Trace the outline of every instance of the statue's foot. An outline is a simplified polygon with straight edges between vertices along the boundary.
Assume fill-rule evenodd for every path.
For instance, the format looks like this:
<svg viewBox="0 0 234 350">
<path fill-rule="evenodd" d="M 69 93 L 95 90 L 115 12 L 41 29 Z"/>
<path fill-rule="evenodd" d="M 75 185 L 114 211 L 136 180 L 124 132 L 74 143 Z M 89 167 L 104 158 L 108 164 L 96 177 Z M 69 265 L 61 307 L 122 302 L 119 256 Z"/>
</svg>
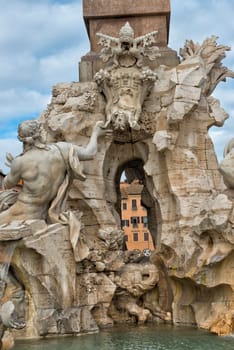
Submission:
<svg viewBox="0 0 234 350">
<path fill-rule="evenodd" d="M 10 331 L 5 331 L 3 336 L 1 340 L 2 341 L 2 345 L 1 350 L 8 350 L 14 347 L 15 341 L 14 343 L 14 339 Z"/>
<path fill-rule="evenodd" d="M 171 321 L 172 317 L 171 312 L 166 312 L 164 319 L 166 321 Z"/>
<path fill-rule="evenodd" d="M 150 314 L 150 311 L 146 309 L 142 309 L 141 312 L 138 313 L 138 323 L 145 323 L 147 320 Z"/>
</svg>

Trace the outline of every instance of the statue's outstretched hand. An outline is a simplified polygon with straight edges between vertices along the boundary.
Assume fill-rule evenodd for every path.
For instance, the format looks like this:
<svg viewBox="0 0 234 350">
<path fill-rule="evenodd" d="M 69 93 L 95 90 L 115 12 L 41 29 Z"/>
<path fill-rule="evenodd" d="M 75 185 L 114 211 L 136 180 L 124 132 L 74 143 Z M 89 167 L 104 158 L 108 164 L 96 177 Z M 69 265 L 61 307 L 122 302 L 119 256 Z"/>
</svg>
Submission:
<svg viewBox="0 0 234 350">
<path fill-rule="evenodd" d="M 104 136 L 108 139 L 112 138 L 113 132 L 111 129 L 106 129 L 105 124 L 103 121 L 99 121 L 95 124 L 94 129 L 94 130 L 99 138 L 99 136 Z"/>
<path fill-rule="evenodd" d="M 14 159 L 14 158 L 11 153 L 6 153 L 6 158 L 5 165 L 9 167 L 10 168 L 11 168 L 12 162 Z"/>
</svg>

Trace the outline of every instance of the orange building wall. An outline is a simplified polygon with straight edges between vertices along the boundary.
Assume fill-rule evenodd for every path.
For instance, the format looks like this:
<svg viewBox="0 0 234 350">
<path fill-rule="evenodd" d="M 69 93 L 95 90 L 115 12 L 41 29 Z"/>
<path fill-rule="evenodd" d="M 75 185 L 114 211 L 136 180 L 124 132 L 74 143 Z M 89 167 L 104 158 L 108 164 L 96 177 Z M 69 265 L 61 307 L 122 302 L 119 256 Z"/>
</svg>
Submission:
<svg viewBox="0 0 234 350">
<path fill-rule="evenodd" d="M 146 228 L 142 222 L 142 217 L 147 217 L 147 212 L 146 208 L 142 207 L 141 202 L 141 193 L 137 194 L 128 194 L 127 198 L 122 198 L 121 203 L 121 210 L 122 220 L 129 220 L 129 226 L 121 226 L 127 237 L 126 244 L 128 250 L 138 249 L 142 251 L 146 249 L 154 250 L 154 247 L 150 232 L 149 231 L 147 225 Z M 137 223 L 137 227 L 134 226 L 130 219 L 134 217 L 139 217 L 139 223 Z M 121 189 L 126 188 L 130 184 L 124 183 L 120 183 Z M 136 209 L 132 209 L 132 200 L 136 200 Z M 134 242 L 134 233 L 138 235 L 138 240 Z M 144 233 L 148 233 L 148 241 L 145 240 Z M 124 204 L 128 207 L 124 210 Z"/>
</svg>

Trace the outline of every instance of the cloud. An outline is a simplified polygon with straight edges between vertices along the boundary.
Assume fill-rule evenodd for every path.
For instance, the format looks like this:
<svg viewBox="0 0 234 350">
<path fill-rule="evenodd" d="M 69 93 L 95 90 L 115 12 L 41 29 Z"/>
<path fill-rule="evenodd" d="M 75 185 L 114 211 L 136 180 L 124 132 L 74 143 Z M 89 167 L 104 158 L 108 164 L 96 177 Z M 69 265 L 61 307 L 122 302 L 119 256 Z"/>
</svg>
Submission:
<svg viewBox="0 0 234 350">
<path fill-rule="evenodd" d="M 44 55 L 45 50 L 48 52 L 57 52 L 69 46 L 76 41 L 78 42 L 81 37 L 83 38 L 85 31 L 82 15 L 82 1 L 71 1 L 66 3 L 62 3 L 58 1 L 39 1 L 15 0 L 8 1 L 0 0 L 1 10 L 0 19 L 2 30 L 0 34 L 0 45 L 6 51 L 13 54 L 16 52 L 24 52 L 28 50 L 32 50 L 36 56 Z"/>
<path fill-rule="evenodd" d="M 0 16 L 1 29 L 0 34 L 0 95 L 5 91 L 10 91 L 19 89 L 36 91 L 41 95 L 48 95 L 51 89 L 51 86 L 60 81 L 73 81 L 78 80 L 78 65 L 81 55 L 84 55 L 89 49 L 89 45 L 85 27 L 82 16 L 82 1 L 74 1 L 66 2 L 45 0 L 36 2 L 30 2 L 26 0 L 12 0 L 10 1 L 0 0 L 1 11 Z M 30 99 L 24 102 L 30 105 Z M 5 104 L 10 104 L 7 98 Z M 14 100 L 12 100 L 10 105 L 14 105 Z M 16 112 L 13 110 L 12 115 Z"/>
<path fill-rule="evenodd" d="M 43 57 L 39 63 L 39 70 L 41 79 L 45 82 L 47 86 L 51 86 L 56 84 L 59 82 L 74 81 L 78 81 L 78 60 L 81 56 L 86 54 L 88 50 L 87 46 L 83 45 L 79 45 L 81 46 L 71 47 L 62 51 L 58 54 Z"/>
<path fill-rule="evenodd" d="M 45 109 L 51 98 L 50 95 L 44 95 L 37 91 L 21 89 L 17 88 L 19 89 L 14 89 L 2 91 L 0 95 L 0 104 L 1 108 L 0 113 L 0 121 L 2 125 L 12 119 L 16 118 L 16 116 L 25 115 L 23 116 L 30 115 L 34 115 L 35 111 L 39 111 L 42 107 Z"/>
<path fill-rule="evenodd" d="M 218 86 L 217 87 L 213 94 L 214 97 L 218 98 L 223 106 L 234 106 L 234 80 L 230 80 L 228 79 L 226 83 L 222 83 Z"/>
<path fill-rule="evenodd" d="M 219 36 L 219 40 L 224 44 L 229 44 L 233 43 L 234 22 L 233 20 L 234 2 L 229 0 L 224 0 L 220 1 L 214 0 L 191 0 L 187 1 L 175 0 L 171 0 L 171 6 L 170 45 L 178 50 L 184 43 L 186 39 L 191 39 L 195 41 L 201 42 L 207 37 L 214 35 Z"/>
</svg>

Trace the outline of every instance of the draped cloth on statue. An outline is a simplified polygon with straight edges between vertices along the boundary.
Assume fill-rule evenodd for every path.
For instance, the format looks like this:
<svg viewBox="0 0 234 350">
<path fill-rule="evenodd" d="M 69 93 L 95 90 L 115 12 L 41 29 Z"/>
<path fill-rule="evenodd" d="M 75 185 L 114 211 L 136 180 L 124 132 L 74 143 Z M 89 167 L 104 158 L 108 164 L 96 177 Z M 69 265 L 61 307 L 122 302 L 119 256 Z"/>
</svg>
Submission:
<svg viewBox="0 0 234 350">
<path fill-rule="evenodd" d="M 1 212 L 8 209 L 10 207 L 16 202 L 19 194 L 19 192 L 15 190 L 7 190 L 0 192 L 0 212 Z"/>
<path fill-rule="evenodd" d="M 83 181 L 87 178 L 85 176 L 83 173 L 81 164 L 77 155 L 76 156 L 72 143 L 69 147 L 68 162 L 65 158 L 62 151 L 58 145 L 54 143 L 54 145 L 59 151 L 65 163 L 67 171 L 63 182 L 59 188 L 56 196 L 53 200 L 48 211 L 48 221 L 51 223 L 56 223 L 67 224 L 67 220 L 64 219 L 60 214 L 64 212 L 69 191 L 70 187 L 74 178 Z"/>
<path fill-rule="evenodd" d="M 70 239 L 74 254 L 75 259 L 77 262 L 82 260 L 86 258 L 89 253 L 89 249 L 85 242 L 81 239 L 80 234 L 82 226 L 80 219 L 83 213 L 79 213 L 78 217 L 71 211 L 66 211 L 66 203 L 70 187 L 73 179 L 78 179 L 82 181 L 86 179 L 85 175 L 83 174 L 82 167 L 80 163 L 79 158 L 74 154 L 74 150 L 73 145 L 70 145 L 69 150 L 68 165 L 64 158 L 61 150 L 60 150 L 58 145 L 55 145 L 59 150 L 64 160 L 66 165 L 67 171 L 65 178 L 63 182 L 60 186 L 56 197 L 52 202 L 50 207 L 48 211 L 48 219 L 50 223 L 60 223 L 64 225 L 69 225 Z"/>
</svg>

